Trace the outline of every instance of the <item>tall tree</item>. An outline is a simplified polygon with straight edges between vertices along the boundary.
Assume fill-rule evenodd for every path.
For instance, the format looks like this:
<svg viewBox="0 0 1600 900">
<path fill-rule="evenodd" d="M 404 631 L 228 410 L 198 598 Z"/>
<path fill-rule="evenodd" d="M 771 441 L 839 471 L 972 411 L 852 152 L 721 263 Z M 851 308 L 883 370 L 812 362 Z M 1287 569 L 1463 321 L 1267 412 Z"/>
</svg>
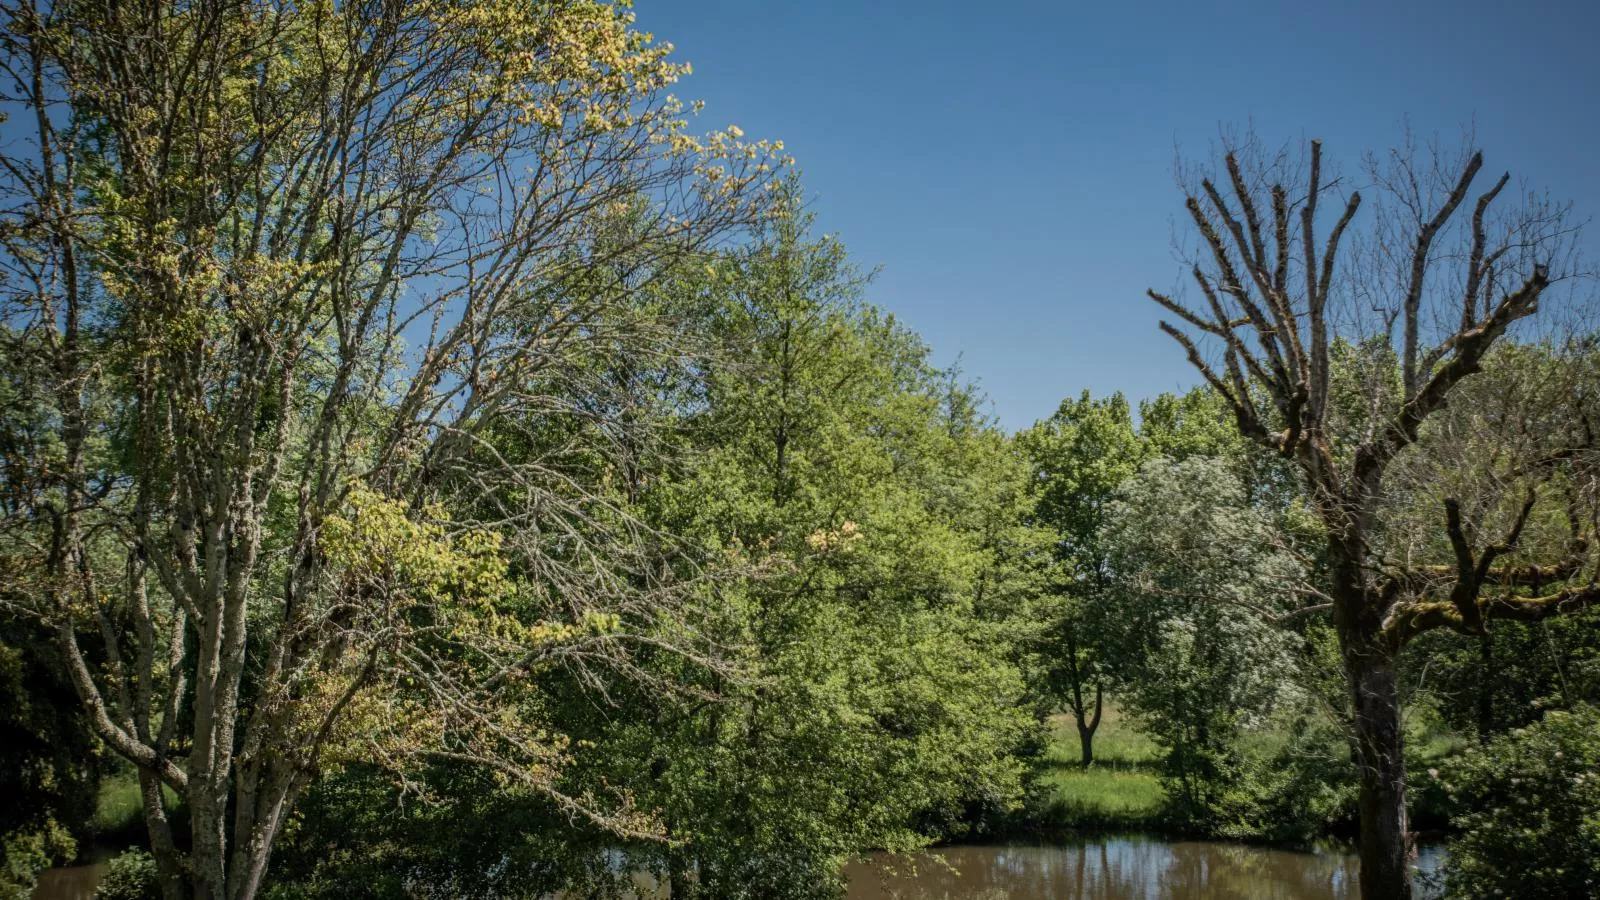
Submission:
<svg viewBox="0 0 1600 900">
<path fill-rule="evenodd" d="M 1054 414 L 1017 438 L 1033 463 L 1036 521 L 1055 535 L 1052 589 L 1059 601 L 1046 634 L 1047 681 L 1052 695 L 1072 711 L 1080 740 L 1081 762 L 1086 767 L 1094 762 L 1093 741 L 1102 717 L 1106 680 L 1112 675 L 1097 650 L 1114 579 L 1104 537 L 1109 509 L 1123 483 L 1137 471 L 1143 452 L 1127 401 L 1119 394 L 1097 401 L 1086 391 L 1076 400 L 1064 400 Z"/>
<path fill-rule="evenodd" d="M 1577 404 L 1534 426 L 1542 440 L 1518 441 L 1509 427 L 1493 427 L 1482 437 L 1495 443 L 1483 515 L 1464 514 L 1461 498 L 1447 495 L 1426 518 L 1397 514 L 1395 501 L 1408 496 L 1397 475 L 1426 444 L 1510 327 L 1560 299 L 1554 285 L 1570 274 L 1571 225 L 1565 207 L 1508 189 L 1509 174 L 1477 190 L 1482 154 L 1419 153 L 1411 146 L 1368 163 L 1376 213 L 1362 217 L 1364 195 L 1325 171 L 1321 143 L 1313 140 L 1302 154 L 1263 154 L 1257 144 L 1230 145 L 1218 171 L 1201 172 L 1185 201 L 1202 245 L 1191 274 L 1201 299 L 1192 305 L 1153 290 L 1149 296 L 1178 319 L 1161 325 L 1227 403 L 1242 435 L 1296 462 L 1326 533 L 1330 612 L 1339 639 L 1361 785 L 1361 885 L 1366 898 L 1411 897 L 1406 789 L 1396 663 L 1406 641 L 1423 630 L 1443 626 L 1478 634 L 1497 618 L 1539 619 L 1587 607 L 1600 593 L 1584 575 L 1593 568 L 1590 476 L 1583 461 L 1594 443 L 1577 427 Z M 1575 529 L 1562 551 L 1530 567 L 1515 564 L 1527 527 L 1548 509 Z M 1440 565 L 1418 568 L 1418 555 L 1393 552 L 1406 546 L 1444 549 Z M 1341 345 L 1351 354 L 1347 365 L 1333 364 Z"/>
<path fill-rule="evenodd" d="M 1145 463 L 1123 487 L 1108 510 L 1103 543 L 1116 576 L 1111 588 L 1115 613 L 1101 629 L 1105 654 L 1115 661 L 1125 707 L 1139 716 L 1166 751 L 1163 767 L 1170 816 L 1193 827 L 1224 828 L 1218 817 L 1232 815 L 1227 798 L 1238 796 L 1243 772 L 1237 737 L 1242 728 L 1263 723 L 1293 689 L 1290 667 L 1295 636 L 1275 625 L 1295 610 L 1305 573 L 1272 518 L 1272 510 L 1250 502 L 1245 486 L 1226 458 L 1196 456 L 1180 462 L 1159 456 Z"/>
<path fill-rule="evenodd" d="M 684 70 L 616 4 L 594 0 L 443 0 L 415 3 L 56 2 L 6 2 L 0 61 L 12 86 L 4 102 L 19 131 L 0 159 L 4 356 L 14 384 L 41 402 L 30 453 L 5 457 L 7 496 L 5 597 L 50 623 L 99 739 L 138 768 L 150 836 L 168 897 L 249 898 L 260 889 L 274 840 L 296 798 L 327 761 L 445 757 L 486 766 L 624 830 L 650 827 L 603 798 L 562 798 L 552 782 L 567 745 L 543 727 L 527 673 L 569 642 L 605 646 L 619 603 L 674 602 L 651 543 L 593 474 L 592 447 L 559 445 L 520 459 L 489 452 L 488 429 L 550 410 L 615 410 L 615 403 L 583 403 L 593 354 L 648 354 L 662 347 L 648 322 L 613 310 L 667 261 L 702 250 L 760 214 L 772 147 L 742 142 L 737 128 L 697 138 L 667 88 Z M 187 804 L 189 840 L 175 839 L 163 785 Z M 83 634 L 104 645 L 105 666 L 91 665 Z"/>
<path fill-rule="evenodd" d="M 725 587 L 717 635 L 747 652 L 753 677 L 706 682 L 711 699 L 655 706 L 631 721 L 610 722 L 599 740 L 619 753 L 618 779 L 664 809 L 677 846 L 643 848 L 640 856 L 666 872 L 676 895 L 695 889 L 714 897 L 819 897 L 841 889 L 840 865 L 868 848 L 912 849 L 964 829 L 970 811 L 1006 809 L 1020 797 L 1022 767 L 1014 752 L 1032 724 L 1019 703 L 1022 687 L 1008 640 L 1012 623 L 997 608 L 1026 601 L 1030 531 L 1021 523 L 1024 468 L 1005 440 L 976 413 L 972 393 L 929 364 L 927 346 L 862 298 L 865 278 L 852 267 L 838 238 L 814 236 L 791 191 L 788 213 L 768 223 L 754 243 L 713 262 L 707 290 L 717 298 L 708 329 L 725 349 L 714 362 L 704 403 L 685 411 L 685 464 L 646 498 L 661 526 L 750 561 L 772 576 Z"/>
</svg>

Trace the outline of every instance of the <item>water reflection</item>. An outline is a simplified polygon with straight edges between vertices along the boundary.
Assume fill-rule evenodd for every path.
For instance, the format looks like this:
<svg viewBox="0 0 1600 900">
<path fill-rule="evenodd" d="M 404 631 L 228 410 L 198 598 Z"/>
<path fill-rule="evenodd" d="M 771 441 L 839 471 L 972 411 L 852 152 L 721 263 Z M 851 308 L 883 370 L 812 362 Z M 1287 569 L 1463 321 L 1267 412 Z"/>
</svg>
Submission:
<svg viewBox="0 0 1600 900">
<path fill-rule="evenodd" d="M 1257 900 L 1318 900 L 1359 897 L 1357 859 L 1341 852 L 1304 853 L 1213 842 L 1168 842 L 1153 838 L 1128 837 L 1092 841 L 1073 845 L 1023 845 L 954 847 L 907 857 L 882 856 L 847 867 L 850 900 L 1136 900 L 1163 898 L 1245 898 Z M 105 863 L 42 872 L 33 900 L 89 900 Z M 635 876 L 636 898 L 664 898 L 667 892 L 646 875 Z M 1417 864 L 1422 871 L 1433 871 L 1443 859 L 1441 848 L 1424 848 Z"/>
<path fill-rule="evenodd" d="M 1062 898 L 1125 900 L 1164 898 L 1250 898 L 1256 900 L 1317 900 L 1359 897 L 1355 857 L 1340 853 L 1302 853 L 1211 842 L 1169 842 L 1131 836 L 1068 846 L 955 847 L 910 858 L 879 857 L 850 867 L 850 900 L 1047 900 Z M 1420 863 L 1427 870 L 1437 864 L 1438 853 L 1425 853 Z"/>
<path fill-rule="evenodd" d="M 98 862 L 92 864 L 45 870 L 39 873 L 38 881 L 32 896 L 33 900 L 91 900 L 95 888 L 107 867 L 106 863 Z"/>
</svg>

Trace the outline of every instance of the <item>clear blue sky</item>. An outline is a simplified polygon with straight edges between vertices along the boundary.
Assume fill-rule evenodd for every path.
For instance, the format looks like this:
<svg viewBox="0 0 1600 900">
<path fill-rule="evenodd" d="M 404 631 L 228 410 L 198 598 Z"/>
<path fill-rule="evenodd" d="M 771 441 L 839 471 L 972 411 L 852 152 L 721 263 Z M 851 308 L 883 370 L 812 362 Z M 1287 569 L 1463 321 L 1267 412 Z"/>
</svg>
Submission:
<svg viewBox="0 0 1600 900">
<path fill-rule="evenodd" d="M 676 47 L 696 68 L 679 93 L 706 100 L 705 127 L 737 124 L 753 137 L 782 138 L 801 166 L 822 230 L 840 234 L 860 265 L 883 268 L 869 295 L 927 338 L 941 364 L 956 360 L 984 387 L 1005 427 L 1021 428 L 1048 414 L 1069 393 L 1122 391 L 1135 399 L 1189 386 L 1196 380 L 1175 346 L 1155 329 L 1157 314 L 1142 292 L 1178 284 L 1172 240 L 1182 198 L 1172 180 L 1175 151 L 1203 156 L 1223 125 L 1250 125 L 1270 144 L 1315 136 L 1354 175 L 1362 151 L 1396 144 L 1408 119 L 1415 134 L 1457 137 L 1470 124 L 1486 153 L 1486 172 L 1508 171 L 1576 202 L 1580 217 L 1600 216 L 1600 0 L 1373 2 L 919 2 L 856 0 L 638 0 L 639 23 Z M 1598 222 L 1585 243 L 1597 247 Z"/>
</svg>

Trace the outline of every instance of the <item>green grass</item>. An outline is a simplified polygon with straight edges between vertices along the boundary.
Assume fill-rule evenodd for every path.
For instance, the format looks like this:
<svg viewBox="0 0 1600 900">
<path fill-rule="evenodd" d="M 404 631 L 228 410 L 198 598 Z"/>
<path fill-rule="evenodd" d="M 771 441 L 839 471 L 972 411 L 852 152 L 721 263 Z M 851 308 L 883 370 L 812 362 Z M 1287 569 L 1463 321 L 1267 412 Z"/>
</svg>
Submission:
<svg viewBox="0 0 1600 900">
<path fill-rule="evenodd" d="M 1072 829 L 1109 829 L 1114 830 L 1147 828 L 1155 824 L 1165 800 L 1165 793 L 1154 773 L 1138 771 L 1122 771 L 1096 766 L 1089 769 L 1069 769 L 1053 771 L 1042 778 L 1050 792 L 1042 813 L 1043 822 L 1051 826 Z"/>
<path fill-rule="evenodd" d="M 1166 797 L 1157 775 L 1162 749 L 1138 728 L 1135 720 L 1114 704 L 1107 704 L 1094 742 L 1095 762 L 1088 770 L 1081 767 L 1080 743 L 1074 719 L 1070 714 L 1053 716 L 1048 723 L 1048 742 L 1038 783 L 1042 790 L 1034 822 L 1050 830 L 1158 830 Z M 1448 729 L 1434 710 L 1422 702 L 1407 710 L 1406 721 L 1408 756 L 1418 771 L 1459 753 L 1468 740 Z M 1268 759 L 1282 751 L 1291 738 L 1287 723 L 1271 723 L 1266 727 L 1240 734 L 1240 749 L 1256 759 Z M 1434 799 L 1417 790 L 1412 799 L 1420 805 L 1413 813 L 1426 821 L 1442 820 L 1440 813 L 1427 807 Z M 1325 751 L 1332 757 L 1348 751 L 1333 735 Z"/>
<path fill-rule="evenodd" d="M 1107 704 L 1094 740 L 1095 763 L 1087 769 L 1081 768 L 1081 747 L 1075 723 L 1070 715 L 1054 716 L 1049 723 L 1050 742 L 1045 754 L 1045 770 L 1039 780 L 1046 793 L 1039 820 L 1048 827 L 1078 830 L 1121 830 L 1153 827 L 1166 798 L 1154 770 L 1161 751 L 1115 704 Z"/>
<path fill-rule="evenodd" d="M 101 779 L 91 826 L 98 844 L 113 845 L 143 843 L 146 838 L 146 828 L 143 817 L 142 801 L 137 773 L 130 769 L 105 775 Z M 169 787 L 163 788 L 169 810 L 178 807 L 178 795 Z"/>
<path fill-rule="evenodd" d="M 1101 722 L 1094 737 L 1093 746 L 1097 767 L 1120 769 L 1153 767 L 1159 760 L 1160 748 L 1148 737 L 1139 730 L 1129 716 L 1114 703 L 1104 706 Z M 1053 762 L 1076 765 L 1081 761 L 1081 746 L 1074 718 L 1069 713 L 1051 717 L 1049 724 L 1051 742 L 1046 756 Z"/>
<path fill-rule="evenodd" d="M 137 774 L 131 770 L 105 776 L 101 781 L 92 826 L 94 831 L 101 834 L 122 832 L 139 823 L 142 805 Z"/>
<path fill-rule="evenodd" d="M 1404 725 L 1408 753 L 1413 763 L 1425 765 L 1439 762 L 1462 752 L 1472 743 L 1469 736 L 1452 731 L 1445 723 L 1436 707 L 1425 698 L 1406 710 Z"/>
</svg>

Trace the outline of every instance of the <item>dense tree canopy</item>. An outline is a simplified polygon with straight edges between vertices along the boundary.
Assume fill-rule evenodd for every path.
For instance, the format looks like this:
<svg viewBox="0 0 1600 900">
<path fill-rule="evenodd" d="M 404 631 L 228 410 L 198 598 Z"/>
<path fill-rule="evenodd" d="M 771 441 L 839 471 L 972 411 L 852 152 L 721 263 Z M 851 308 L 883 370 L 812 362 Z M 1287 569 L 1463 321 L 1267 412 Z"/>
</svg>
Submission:
<svg viewBox="0 0 1600 900">
<path fill-rule="evenodd" d="M 780 143 L 695 126 L 699 108 L 668 93 L 688 70 L 617 1 L 429 0 L 414 3 L 0 2 L 5 144 L 0 150 L 0 724 L 2 896 L 24 895 L 38 866 L 70 857 L 116 779 L 134 778 L 142 845 L 115 864 L 117 889 L 180 898 L 619 896 L 651 879 L 678 898 L 837 897 L 850 859 L 1016 829 L 1046 830 L 1055 767 L 1097 778 L 1096 736 L 1106 720 L 1130 721 L 1155 748 L 1139 772 L 1160 795 L 1151 826 L 1210 836 L 1304 841 L 1359 826 L 1365 895 L 1407 896 L 1412 806 L 1457 830 L 1458 860 L 1444 882 L 1467 895 L 1506 887 L 1503 869 L 1570 891 L 1594 870 L 1560 865 L 1600 814 L 1582 773 L 1596 752 L 1600 354 L 1588 329 L 1566 208 L 1479 183 L 1482 155 L 1395 153 L 1353 191 L 1312 142 L 1300 157 L 1238 146 L 1189 188 L 1196 297 L 1153 295 L 1202 384 L 1148 399 L 1078 394 L 1017 435 L 990 421 L 982 393 L 869 296 L 873 279 L 814 220 Z M 1526 813 L 1521 780 L 1567 795 L 1513 848 L 1503 834 Z M 1437 730 L 1419 802 L 1405 792 L 1418 722 Z M 1064 756 L 1051 742 L 1059 721 L 1078 741 Z"/>
<path fill-rule="evenodd" d="M 21 413 L 8 418 L 5 593 L 56 629 L 67 666 L 101 741 L 140 770 L 152 843 L 168 896 L 247 897 L 257 893 L 284 816 L 321 766 L 348 758 L 448 757 L 485 765 L 549 792 L 568 742 L 548 727 L 526 679 L 535 665 L 596 660 L 622 611 L 669 617 L 681 585 L 664 576 L 655 544 L 616 501 L 594 460 L 606 444 L 529 440 L 515 453 L 494 452 L 532 415 L 591 422 L 608 413 L 597 360 L 675 352 L 655 322 L 616 311 L 675 260 L 709 246 L 762 213 L 774 147 L 743 142 L 736 128 L 697 138 L 666 89 L 682 72 L 620 6 L 513 2 L 269 5 L 198 3 L 9 5 L 0 55 L 18 85 L 7 114 L 29 128 L 4 168 L 5 364 Z M 566 808 L 626 831 L 649 830 L 621 797 L 565 797 Z M 187 804 L 192 833 L 172 836 L 163 784 Z M 91 669 L 79 631 L 95 632 L 108 666 Z"/>
</svg>

